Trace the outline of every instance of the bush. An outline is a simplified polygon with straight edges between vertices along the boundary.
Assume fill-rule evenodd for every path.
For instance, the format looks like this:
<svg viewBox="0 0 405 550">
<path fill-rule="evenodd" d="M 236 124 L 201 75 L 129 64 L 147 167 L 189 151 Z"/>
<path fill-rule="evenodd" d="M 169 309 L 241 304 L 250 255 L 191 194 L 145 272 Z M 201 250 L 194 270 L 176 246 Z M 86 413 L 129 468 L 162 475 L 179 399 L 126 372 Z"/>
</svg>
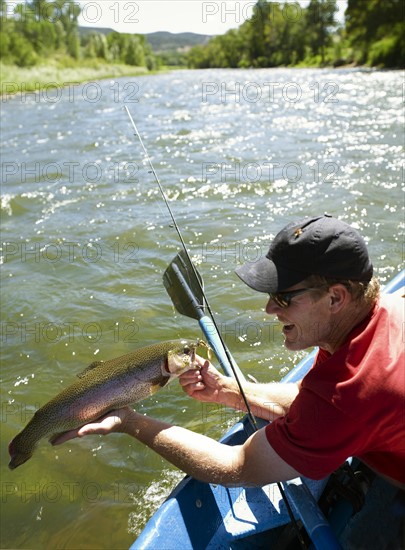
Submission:
<svg viewBox="0 0 405 550">
<path fill-rule="evenodd" d="M 399 45 L 399 39 L 395 36 L 388 36 L 372 44 L 368 54 L 367 63 L 372 66 L 380 66 L 397 67 L 404 66 L 404 54 Z"/>
<path fill-rule="evenodd" d="M 10 42 L 10 49 L 11 57 L 13 61 L 17 66 L 22 67 L 30 67 L 35 65 L 38 61 L 38 57 L 29 41 L 22 36 L 18 34 L 12 34 Z"/>
</svg>

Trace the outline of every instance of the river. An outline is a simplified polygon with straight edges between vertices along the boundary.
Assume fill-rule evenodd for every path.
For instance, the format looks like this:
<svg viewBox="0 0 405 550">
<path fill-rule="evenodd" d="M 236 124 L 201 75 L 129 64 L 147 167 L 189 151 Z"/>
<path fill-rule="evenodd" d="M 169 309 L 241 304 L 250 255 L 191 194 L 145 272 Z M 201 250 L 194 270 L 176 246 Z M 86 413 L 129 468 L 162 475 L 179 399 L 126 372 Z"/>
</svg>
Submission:
<svg viewBox="0 0 405 550">
<path fill-rule="evenodd" d="M 108 80 L 58 88 L 51 84 L 42 92 L 2 98 L 1 120 L 2 136 L 2 363 L 1 477 L 2 481 L 1 548 L 126 549 L 138 535 L 149 516 L 183 475 L 149 450 L 125 436 L 94 437 L 68 443 L 55 449 L 42 441 L 32 459 L 15 471 L 8 470 L 7 442 L 27 423 L 34 411 L 75 379 L 75 375 L 95 360 L 109 359 L 159 340 L 201 336 L 196 323 L 176 313 L 162 285 L 162 273 L 181 246 L 123 106 L 129 106 L 167 195 L 188 247 L 204 278 L 206 291 L 228 345 L 242 369 L 261 381 L 278 380 L 302 355 L 283 351 L 279 325 L 264 313 L 265 300 L 244 287 L 233 273 L 237 265 L 265 254 L 271 238 L 289 221 L 308 215 L 333 214 L 358 228 L 366 238 L 377 274 L 384 283 L 403 266 L 403 75 L 400 71 L 275 69 L 186 71 L 129 79 Z M 137 406 L 140 411 L 218 438 L 239 414 L 192 401 L 174 384 Z"/>
</svg>

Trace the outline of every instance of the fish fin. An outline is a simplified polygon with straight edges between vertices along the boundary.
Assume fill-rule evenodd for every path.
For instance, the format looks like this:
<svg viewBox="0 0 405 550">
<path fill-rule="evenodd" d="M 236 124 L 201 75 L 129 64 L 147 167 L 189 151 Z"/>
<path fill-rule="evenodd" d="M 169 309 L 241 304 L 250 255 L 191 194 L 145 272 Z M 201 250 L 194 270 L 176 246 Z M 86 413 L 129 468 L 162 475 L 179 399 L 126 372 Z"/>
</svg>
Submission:
<svg viewBox="0 0 405 550">
<path fill-rule="evenodd" d="M 57 432 L 59 433 L 54 433 L 50 438 L 49 436 L 48 442 L 52 445 L 54 444 L 54 440 L 55 442 L 63 433 L 67 433 L 65 432 Z"/>
<path fill-rule="evenodd" d="M 170 377 L 164 377 L 166 378 L 162 379 L 155 383 L 152 383 L 150 389 L 150 395 L 152 395 L 160 390 L 170 381 Z"/>
<path fill-rule="evenodd" d="M 87 367 L 86 366 L 85 370 L 77 375 L 79 378 L 83 378 L 88 372 L 100 366 L 105 363 L 102 361 L 96 361 L 92 363 Z"/>
</svg>

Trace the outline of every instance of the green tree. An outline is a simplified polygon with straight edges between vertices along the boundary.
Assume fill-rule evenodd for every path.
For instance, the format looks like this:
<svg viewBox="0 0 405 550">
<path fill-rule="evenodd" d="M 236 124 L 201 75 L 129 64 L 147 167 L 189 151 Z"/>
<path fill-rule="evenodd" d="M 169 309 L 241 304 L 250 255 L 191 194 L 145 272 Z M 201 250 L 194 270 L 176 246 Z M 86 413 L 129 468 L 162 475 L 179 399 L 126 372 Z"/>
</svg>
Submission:
<svg viewBox="0 0 405 550">
<path fill-rule="evenodd" d="M 268 25 L 271 5 L 265 0 L 259 0 L 253 10 L 252 16 L 246 27 L 246 34 L 248 38 L 249 50 L 249 56 L 252 64 L 259 59 L 264 59 L 268 54 L 268 50 L 265 45 L 268 45 Z"/>
<path fill-rule="evenodd" d="M 51 18 L 54 10 L 54 5 L 46 0 L 32 0 L 25 3 L 25 15 L 30 14 L 33 20 L 38 21 L 47 19 Z"/>
<path fill-rule="evenodd" d="M 97 32 L 92 32 L 83 39 L 82 43 L 84 56 L 88 58 L 97 58 L 106 60 L 110 59 L 109 47 L 108 46 L 107 38 L 104 34 Z"/>
<path fill-rule="evenodd" d="M 107 42 L 110 59 L 114 61 L 136 66 L 146 66 L 152 68 L 155 66 L 155 60 L 150 46 L 142 35 L 133 35 L 125 33 L 111 32 L 107 37 Z"/>
<path fill-rule="evenodd" d="M 190 49 L 187 55 L 187 61 L 188 67 L 193 68 L 200 68 L 204 69 L 210 67 L 209 54 L 209 50 L 207 46 L 197 45 Z"/>
<path fill-rule="evenodd" d="M 357 62 L 388 67 L 405 67 L 405 3 L 401 0 L 349 0 L 345 14 L 346 30 L 349 41 L 355 53 Z"/>
<path fill-rule="evenodd" d="M 10 62 L 11 57 L 10 44 L 10 36 L 13 31 L 13 27 L 10 20 L 7 17 L 7 5 L 5 0 L 0 0 L 0 17 L 1 21 L 0 36 L 0 55 L 1 59 L 5 62 Z"/>
<path fill-rule="evenodd" d="M 21 67 L 29 67 L 34 65 L 38 62 L 38 58 L 37 54 L 33 51 L 31 43 L 22 35 L 18 33 L 14 32 L 10 37 L 10 48 L 11 58 L 12 62 Z"/>
<path fill-rule="evenodd" d="M 66 53 L 72 57 L 78 58 L 80 53 L 80 45 L 78 33 L 78 17 L 80 13 L 80 7 L 71 0 L 56 0 L 52 2 L 45 0 L 32 0 L 17 4 L 14 10 L 14 17 L 7 17 L 7 9 L 4 0 L 0 6 L 2 18 L 2 25 L 0 42 L 4 59 L 22 66 L 30 66 L 42 58 L 50 57 L 57 52 Z"/>
<path fill-rule="evenodd" d="M 266 66 L 282 66 L 290 65 L 297 62 L 302 57 L 304 50 L 303 45 L 302 12 L 291 12 L 288 4 L 280 5 L 273 5 L 266 27 L 266 38 L 267 44 L 266 53 L 267 61 Z"/>
<path fill-rule="evenodd" d="M 140 40 L 137 36 L 132 36 L 129 40 L 128 46 L 125 55 L 124 60 L 126 64 L 136 66 L 145 66 L 145 54 L 143 46 Z"/>
<path fill-rule="evenodd" d="M 325 57 L 326 49 L 331 43 L 331 33 L 335 28 L 337 24 L 335 15 L 338 10 L 335 0 L 311 0 L 306 12 L 306 30 L 311 51 L 313 56 L 321 55 L 321 64 L 325 65 Z"/>
<path fill-rule="evenodd" d="M 213 38 L 205 47 L 196 47 L 192 49 L 188 57 L 190 66 L 203 68 L 210 67 L 271 67 L 295 64 L 301 61 L 305 55 L 305 19 L 302 15 L 302 10 L 297 4 L 294 11 L 290 3 L 268 2 L 264 0 L 259 0 L 253 10 L 252 17 L 246 21 L 236 30 L 229 31 L 224 35 Z"/>
<path fill-rule="evenodd" d="M 72 0 L 56 0 L 55 5 L 55 16 L 58 22 L 60 22 L 63 27 L 66 37 L 66 41 L 67 53 L 75 59 L 80 58 L 80 41 L 78 31 L 78 20 L 81 10 L 79 5 Z"/>
</svg>

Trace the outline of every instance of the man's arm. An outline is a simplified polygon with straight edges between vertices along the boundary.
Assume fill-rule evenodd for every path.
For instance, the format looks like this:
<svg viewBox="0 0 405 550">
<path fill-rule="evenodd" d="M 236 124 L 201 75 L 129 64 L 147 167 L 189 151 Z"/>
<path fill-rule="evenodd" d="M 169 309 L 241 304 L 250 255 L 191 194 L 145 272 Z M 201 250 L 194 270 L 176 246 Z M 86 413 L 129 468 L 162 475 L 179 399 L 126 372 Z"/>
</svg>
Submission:
<svg viewBox="0 0 405 550">
<path fill-rule="evenodd" d="M 255 433 L 243 445 L 233 446 L 225 445 L 205 436 L 177 426 L 172 426 L 159 420 L 144 416 L 127 407 L 110 413 L 102 420 L 62 435 L 52 443 L 59 444 L 73 438 L 93 434 L 107 434 L 113 432 L 127 433 L 148 446 L 168 461 L 189 475 L 202 481 L 229 486 L 262 486 L 272 482 L 295 478 L 300 474 L 286 463 L 272 448 L 267 440 L 264 429 Z"/>
<path fill-rule="evenodd" d="M 197 357 L 198 370 L 190 370 L 180 377 L 180 383 L 187 394 L 195 399 L 206 402 L 215 402 L 239 410 L 246 411 L 246 407 L 241 395 L 236 381 L 232 378 L 223 375 L 205 359 Z M 255 416 L 271 421 L 280 416 L 284 416 L 288 411 L 292 403 L 298 394 L 300 387 L 300 383 L 279 383 L 257 384 L 249 382 L 243 382 L 243 388 L 252 412 Z"/>
</svg>

